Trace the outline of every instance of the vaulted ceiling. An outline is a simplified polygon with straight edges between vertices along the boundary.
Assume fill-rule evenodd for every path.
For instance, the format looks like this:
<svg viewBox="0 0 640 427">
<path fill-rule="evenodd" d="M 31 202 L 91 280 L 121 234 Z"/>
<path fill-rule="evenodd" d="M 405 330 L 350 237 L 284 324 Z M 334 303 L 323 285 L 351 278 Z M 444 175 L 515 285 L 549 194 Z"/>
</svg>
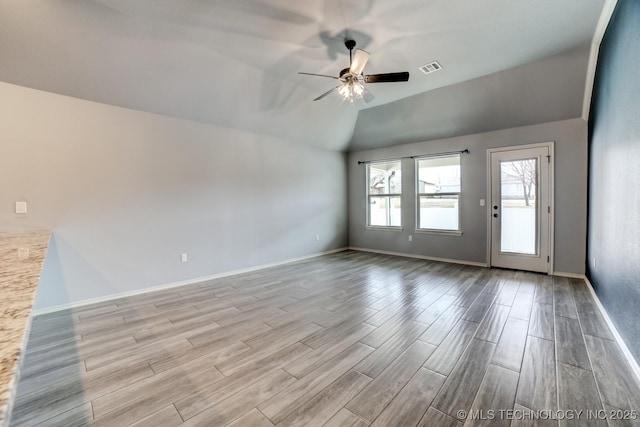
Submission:
<svg viewBox="0 0 640 427">
<path fill-rule="evenodd" d="M 339 150 L 372 147 L 419 139 L 425 139 L 568 118 L 581 108 L 589 49 L 605 0 L 395 0 L 307 0 L 300 2 L 281 0 L 4 0 L 0 2 L 0 81 L 83 99 L 273 136 L 292 142 Z M 410 82 L 367 85 L 376 98 L 371 102 L 344 103 L 336 93 L 314 103 L 312 99 L 336 85 L 334 80 L 296 74 L 300 71 L 335 75 L 350 63 L 344 37 L 350 37 L 371 54 L 365 74 L 410 71 Z M 436 59 L 444 69 L 425 76 L 418 67 Z"/>
</svg>

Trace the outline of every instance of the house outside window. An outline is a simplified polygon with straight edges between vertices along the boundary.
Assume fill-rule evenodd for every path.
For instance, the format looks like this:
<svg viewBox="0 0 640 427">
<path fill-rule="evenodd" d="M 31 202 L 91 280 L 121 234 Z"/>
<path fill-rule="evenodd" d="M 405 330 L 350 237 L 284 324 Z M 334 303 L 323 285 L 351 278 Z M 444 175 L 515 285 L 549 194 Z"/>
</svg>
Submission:
<svg viewBox="0 0 640 427">
<path fill-rule="evenodd" d="M 391 161 L 367 163 L 367 199 L 368 204 L 367 215 L 367 225 L 373 227 L 401 227 L 401 206 L 402 184 L 401 160 L 393 160 Z"/>
<path fill-rule="evenodd" d="M 460 217 L 460 209 L 459 205 L 461 188 L 460 154 L 443 156 L 416 158 L 416 162 L 417 230 L 444 232 L 461 232 Z"/>
</svg>

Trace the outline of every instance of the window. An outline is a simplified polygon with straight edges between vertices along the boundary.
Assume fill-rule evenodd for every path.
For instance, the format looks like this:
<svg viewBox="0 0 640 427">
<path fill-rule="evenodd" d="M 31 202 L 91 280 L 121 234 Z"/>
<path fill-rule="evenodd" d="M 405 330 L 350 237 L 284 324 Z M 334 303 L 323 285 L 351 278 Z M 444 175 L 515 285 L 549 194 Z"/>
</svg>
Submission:
<svg viewBox="0 0 640 427">
<path fill-rule="evenodd" d="M 416 164 L 417 219 L 417 230 L 452 231 L 456 232 L 460 231 L 459 207 L 459 201 L 461 185 L 460 172 L 460 154 L 437 157 L 416 158 Z"/>
<path fill-rule="evenodd" d="M 399 159 L 395 161 L 377 162 L 367 164 L 368 212 L 367 226 L 398 227 L 401 225 L 401 163 Z"/>
</svg>

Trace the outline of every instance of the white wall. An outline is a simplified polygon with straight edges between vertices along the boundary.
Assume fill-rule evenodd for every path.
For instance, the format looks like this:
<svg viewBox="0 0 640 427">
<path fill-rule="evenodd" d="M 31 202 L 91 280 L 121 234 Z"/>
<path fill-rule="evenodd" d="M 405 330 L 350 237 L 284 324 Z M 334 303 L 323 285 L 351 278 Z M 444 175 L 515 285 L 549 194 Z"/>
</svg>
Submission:
<svg viewBox="0 0 640 427">
<path fill-rule="evenodd" d="M 487 149 L 492 148 L 555 141 L 555 247 L 554 268 L 556 272 L 585 274 L 587 183 L 587 123 L 580 118 L 534 125 L 445 139 L 441 139 L 350 153 L 348 161 L 349 185 L 349 244 L 354 247 L 458 260 L 466 262 L 485 263 L 487 259 L 487 206 L 481 207 L 479 203 L 480 199 L 488 200 L 487 187 Z M 365 228 L 366 218 L 366 196 L 365 167 L 357 162 L 453 151 L 469 149 L 471 153 L 461 155 L 461 173 L 462 191 L 460 200 L 462 236 L 415 233 L 414 160 L 403 159 L 402 231 L 374 230 Z M 407 241 L 410 233 L 414 241 Z"/>
<path fill-rule="evenodd" d="M 36 299 L 35 309 L 42 309 L 293 258 L 347 245 L 345 155 L 334 151 L 305 147 L 249 132 L 198 123 L 71 98 L 12 85 L 0 84 L 0 229 L 47 227 L 53 229 L 53 238 Z M 25 216 L 13 214 L 15 200 L 27 200 L 30 212 Z M 182 252 L 188 253 L 189 263 L 179 263 Z"/>
</svg>

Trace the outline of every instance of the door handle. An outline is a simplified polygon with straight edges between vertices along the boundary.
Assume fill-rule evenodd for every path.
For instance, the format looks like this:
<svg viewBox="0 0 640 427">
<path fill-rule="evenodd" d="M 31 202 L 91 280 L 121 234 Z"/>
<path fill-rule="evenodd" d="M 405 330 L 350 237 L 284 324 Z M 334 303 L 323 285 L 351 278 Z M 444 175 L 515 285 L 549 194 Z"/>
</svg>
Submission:
<svg viewBox="0 0 640 427">
<path fill-rule="evenodd" d="M 496 206 L 495 204 L 493 207 L 494 210 L 497 210 L 498 208 L 497 204 Z"/>
<path fill-rule="evenodd" d="M 493 215 L 494 218 L 497 218 L 498 216 L 497 212 L 496 214 L 495 212 Z"/>
</svg>

